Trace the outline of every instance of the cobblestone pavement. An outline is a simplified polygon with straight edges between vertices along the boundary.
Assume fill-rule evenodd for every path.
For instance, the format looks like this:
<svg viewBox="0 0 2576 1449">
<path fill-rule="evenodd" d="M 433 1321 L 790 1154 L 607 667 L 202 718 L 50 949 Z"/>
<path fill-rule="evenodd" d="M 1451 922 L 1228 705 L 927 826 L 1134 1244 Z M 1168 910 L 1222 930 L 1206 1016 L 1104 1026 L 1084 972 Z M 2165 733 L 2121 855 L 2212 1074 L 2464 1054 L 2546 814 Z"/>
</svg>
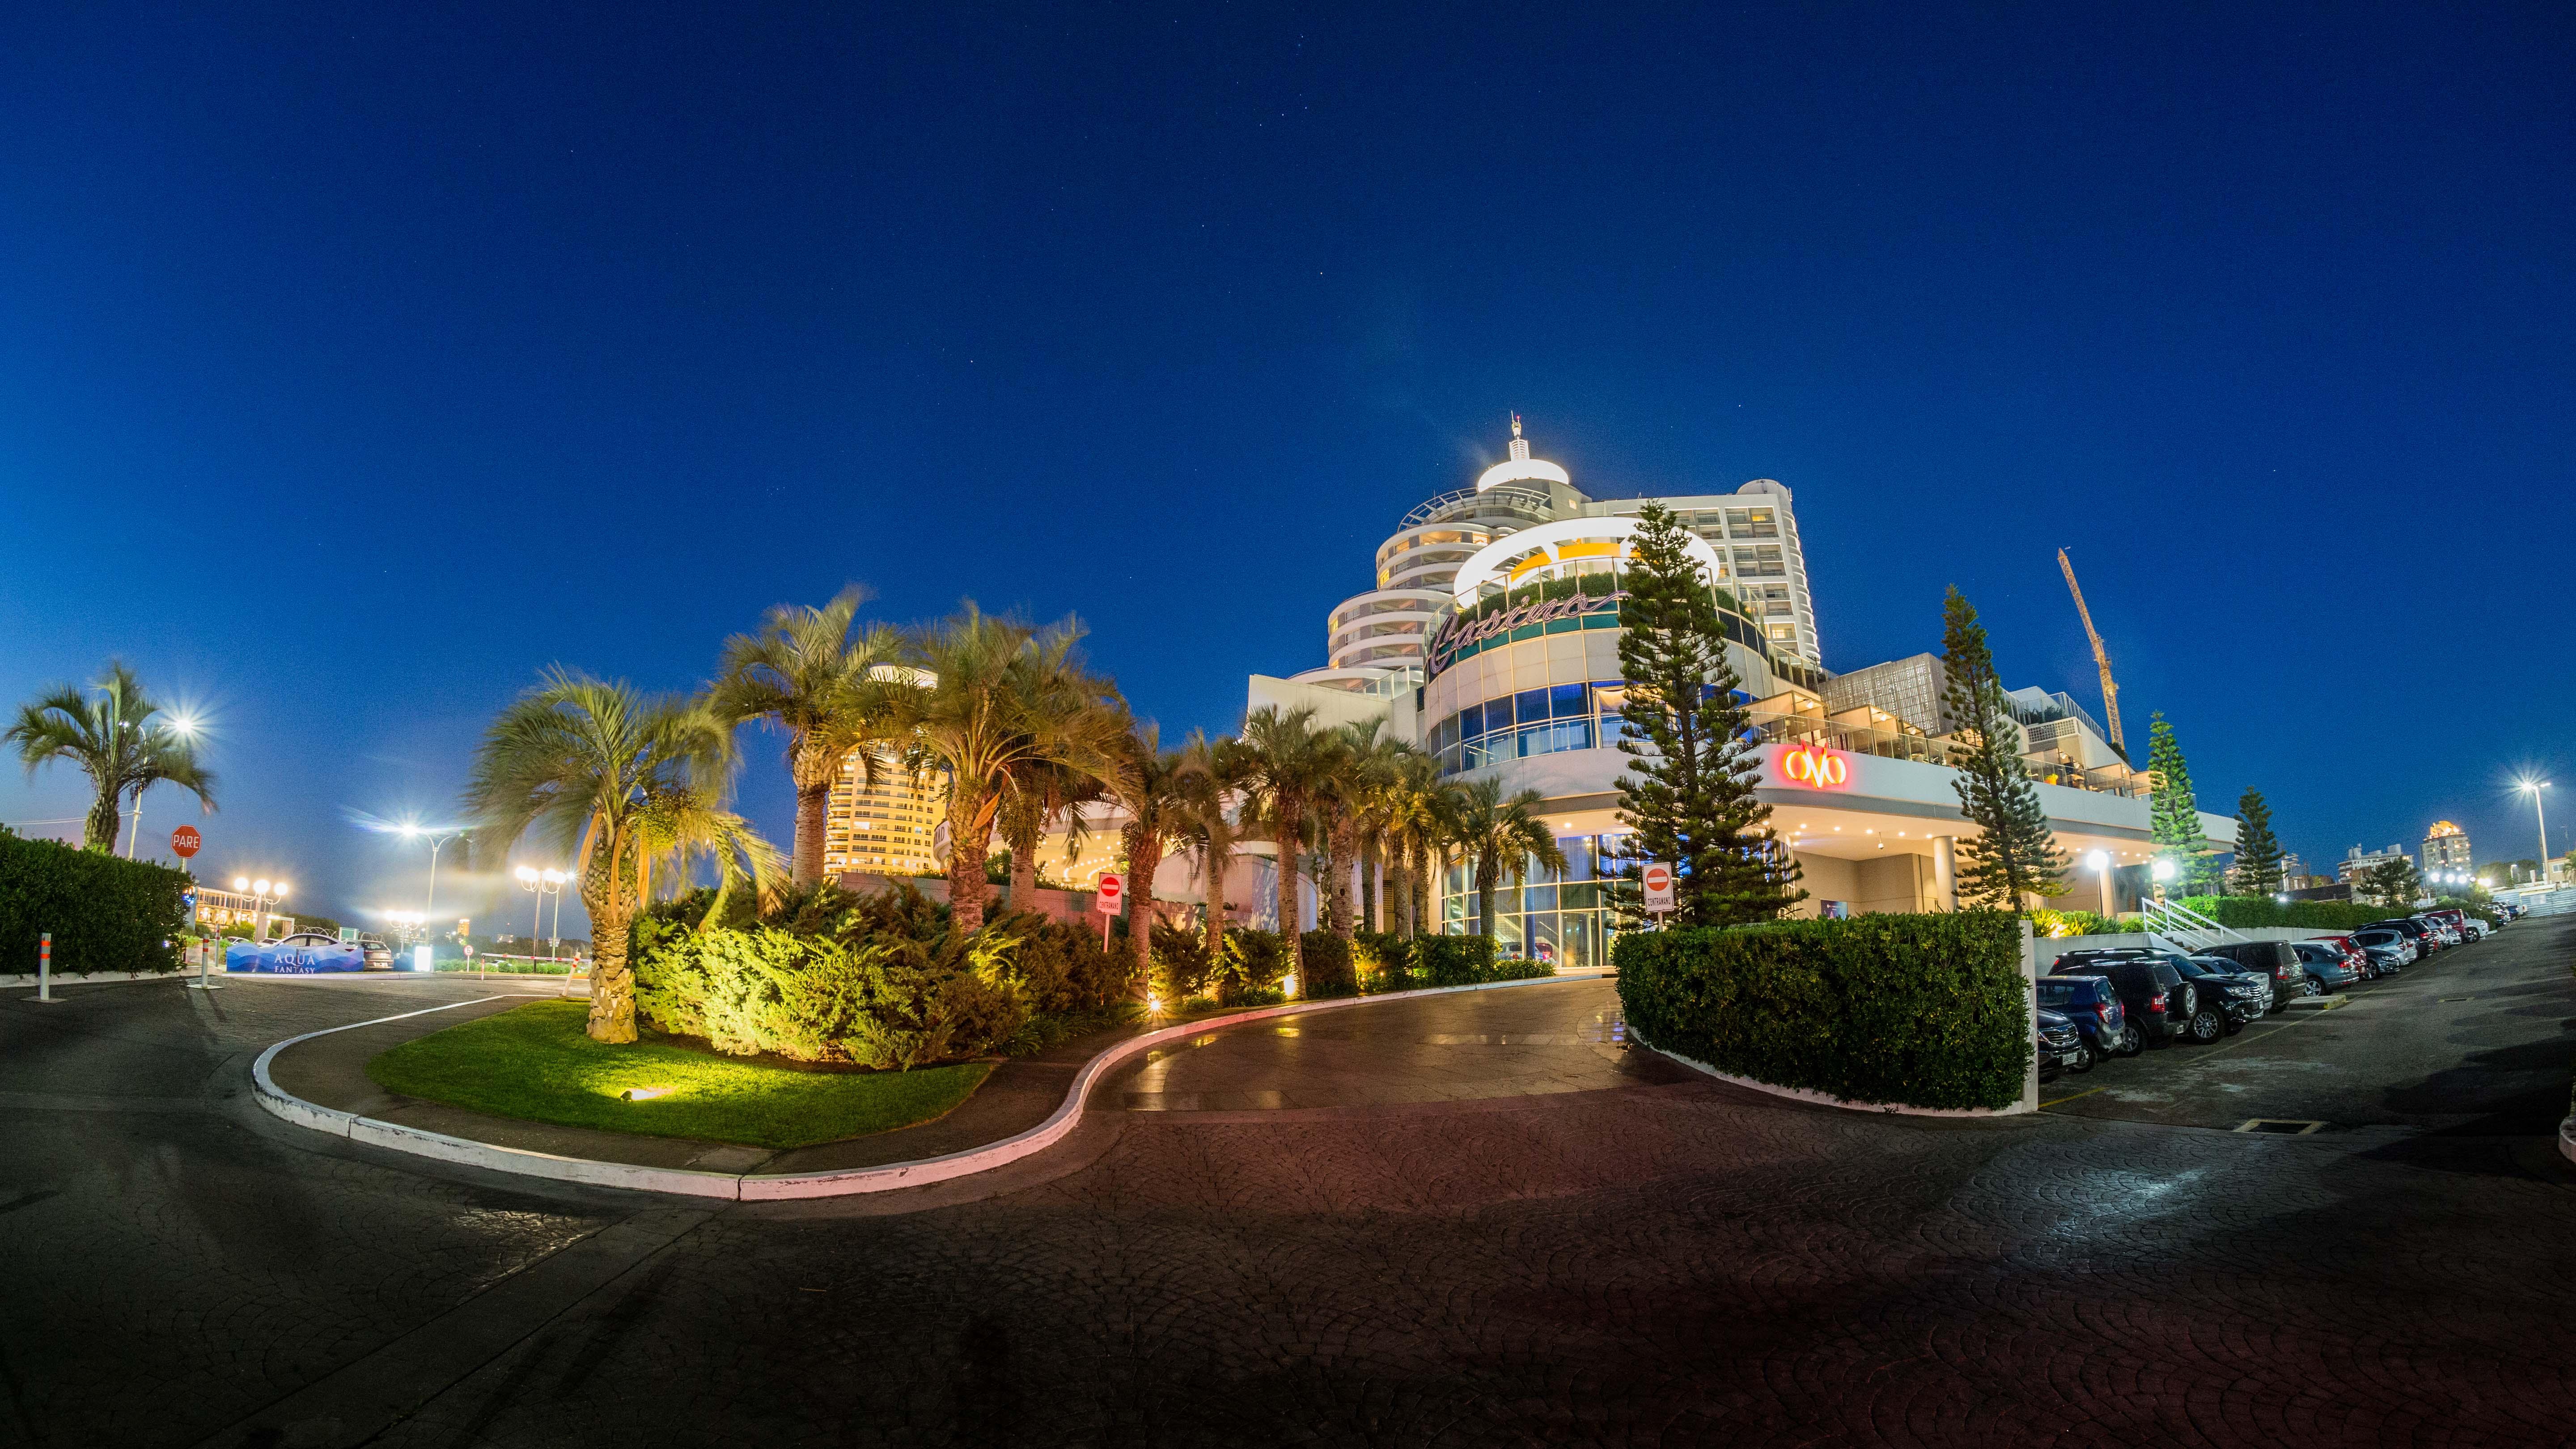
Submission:
<svg viewBox="0 0 2576 1449">
<path fill-rule="evenodd" d="M 2285 1138 L 2054 1114 L 2002 1122 L 1896 1120 L 1803 1107 L 1723 1087 L 1599 1041 L 1612 988 L 1583 982 L 1377 1006 L 1229 1035 L 1106 1083 L 1083 1132 L 1036 1164 L 900 1198 L 721 1208 L 525 1183 L 383 1155 L 268 1122 L 242 1099 L 252 1049 L 298 1030 L 471 995 L 471 985 L 247 983 L 210 1001 L 162 984 L 73 988 L 67 1007 L 0 1001 L 0 1443 L 389 1445 L 972 1444 L 2520 1445 L 2576 1442 L 2576 1178 L 2534 1137 L 2433 1157 L 2391 1152 L 2386 1128 Z M 2524 1014 L 2519 1045 L 2479 1035 L 2440 1067 L 2400 1056 L 2374 1093 L 2477 1095 L 2481 1057 L 2556 1047 L 2564 1022 Z M 2480 948 L 2563 971 L 2576 922 L 2528 922 Z"/>
</svg>

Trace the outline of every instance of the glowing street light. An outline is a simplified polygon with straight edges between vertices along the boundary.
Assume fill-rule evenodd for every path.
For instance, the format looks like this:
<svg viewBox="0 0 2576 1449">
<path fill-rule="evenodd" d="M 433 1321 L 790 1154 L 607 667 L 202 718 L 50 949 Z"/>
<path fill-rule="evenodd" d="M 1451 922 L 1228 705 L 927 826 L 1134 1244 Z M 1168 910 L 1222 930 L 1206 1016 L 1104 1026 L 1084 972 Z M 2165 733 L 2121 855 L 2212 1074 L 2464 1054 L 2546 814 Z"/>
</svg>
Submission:
<svg viewBox="0 0 2576 1449">
<path fill-rule="evenodd" d="M 2107 852 L 2097 849 L 2088 853 L 2083 860 L 2085 867 L 2097 873 L 2101 883 L 2102 914 L 2107 921 L 2116 915 L 2110 874 L 2111 862 Z"/>
<path fill-rule="evenodd" d="M 430 840 L 431 858 L 427 896 L 423 913 L 425 917 L 435 917 L 435 880 L 439 853 L 446 842 L 468 832 L 456 827 L 424 827 L 415 822 L 403 822 L 396 830 L 406 841 L 425 837 Z"/>
<path fill-rule="evenodd" d="M 140 839 L 140 817 L 143 795 L 149 787 L 149 782 L 135 790 L 131 829 L 127 840 L 126 857 L 133 859 Z M 172 717 L 167 726 L 168 730 L 184 738 L 193 739 L 198 728 L 198 722 L 191 716 L 184 714 Z"/>
<path fill-rule="evenodd" d="M 540 870 L 523 865 L 516 868 L 514 875 L 521 887 L 533 895 L 531 946 L 531 965 L 534 965 L 535 944 L 543 935 L 542 922 L 546 896 L 557 896 L 557 917 L 559 923 L 560 895 L 568 877 L 561 872 L 551 869 Z"/>
<path fill-rule="evenodd" d="M 2525 778 L 2516 782 L 2515 789 L 2529 793 L 2533 800 L 2539 832 L 2540 848 L 2539 862 L 2543 881 L 2547 882 L 2549 854 L 2546 839 L 2546 828 L 2542 792 L 2551 786 L 2549 781 Z"/>
</svg>

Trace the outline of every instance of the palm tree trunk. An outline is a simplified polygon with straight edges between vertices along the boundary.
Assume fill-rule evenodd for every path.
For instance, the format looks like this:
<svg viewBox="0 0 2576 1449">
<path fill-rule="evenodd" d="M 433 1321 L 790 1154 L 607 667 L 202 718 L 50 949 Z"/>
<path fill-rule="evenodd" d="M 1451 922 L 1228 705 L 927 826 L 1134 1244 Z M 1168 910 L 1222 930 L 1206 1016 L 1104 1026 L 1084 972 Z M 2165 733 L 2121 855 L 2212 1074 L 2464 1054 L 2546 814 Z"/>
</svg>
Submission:
<svg viewBox="0 0 2576 1449">
<path fill-rule="evenodd" d="M 1476 861 L 1475 874 L 1479 908 L 1479 934 L 1490 940 L 1496 936 L 1495 910 L 1497 889 L 1498 864 L 1481 857 Z"/>
<path fill-rule="evenodd" d="M 1445 868 L 1431 844 L 1426 841 L 1415 854 L 1412 863 L 1416 934 L 1441 934 L 1445 924 L 1440 915 L 1439 897 L 1430 886 L 1435 872 L 1444 872 Z M 1429 929 L 1424 929 L 1427 916 Z"/>
<path fill-rule="evenodd" d="M 1277 926 L 1285 940 L 1291 973 L 1302 969 L 1301 920 L 1297 861 L 1301 846 L 1302 814 L 1295 802 L 1282 801 L 1272 833 L 1277 846 Z"/>
<path fill-rule="evenodd" d="M 584 890 L 581 895 L 592 924 L 591 1001 L 586 1030 L 589 1037 L 605 1044 L 625 1044 L 637 1041 L 634 982 L 628 956 L 630 922 L 617 901 Z M 622 889 L 612 876 L 609 886 L 612 895 Z"/>
<path fill-rule="evenodd" d="M 1128 831 L 1129 883 L 1126 893 L 1134 995 L 1141 1000 L 1151 987 L 1151 932 L 1154 920 L 1153 903 L 1153 882 L 1165 850 L 1161 837 L 1130 826 Z"/>
<path fill-rule="evenodd" d="M 1335 819 L 1325 832 L 1326 857 L 1325 872 L 1329 880 L 1330 930 L 1347 942 L 1354 935 L 1354 922 L 1350 884 L 1351 868 L 1351 846 L 1350 833 L 1343 820 Z"/>
<path fill-rule="evenodd" d="M 948 866 L 948 880 L 952 928 L 969 935 L 983 927 L 989 888 L 985 878 L 989 822 L 979 829 L 977 823 L 983 801 L 961 799 L 952 791 L 949 819 L 951 835 Z"/>
<path fill-rule="evenodd" d="M 1378 844 L 1374 832 L 1362 836 L 1359 843 L 1359 921 L 1361 928 L 1377 934 L 1382 928 L 1380 918 L 1380 892 L 1377 879 Z"/>
<path fill-rule="evenodd" d="M 84 828 L 84 850 L 112 852 L 121 829 L 121 791 L 103 787 L 86 818 Z"/>
<path fill-rule="evenodd" d="M 825 851 L 827 809 L 830 786 L 828 782 L 815 785 L 798 785 L 796 791 L 796 811 L 792 852 L 792 879 L 799 888 L 810 888 L 822 880 Z"/>
<path fill-rule="evenodd" d="M 1206 903 L 1205 946 L 1211 971 L 1219 964 L 1225 929 L 1225 870 L 1230 861 L 1227 857 L 1220 855 L 1211 841 L 1203 867 L 1206 878 L 1203 894 Z"/>
<path fill-rule="evenodd" d="M 1416 934 L 1415 902 L 1410 873 L 1412 846 L 1409 841 L 1400 841 L 1395 848 L 1388 882 L 1393 894 L 1391 928 L 1408 938 Z"/>
<path fill-rule="evenodd" d="M 1037 855 L 1042 836 L 1023 840 L 1014 838 L 1007 843 L 1011 858 L 1011 873 L 1007 906 L 1014 911 L 1035 910 L 1034 895 L 1037 873 Z"/>
</svg>

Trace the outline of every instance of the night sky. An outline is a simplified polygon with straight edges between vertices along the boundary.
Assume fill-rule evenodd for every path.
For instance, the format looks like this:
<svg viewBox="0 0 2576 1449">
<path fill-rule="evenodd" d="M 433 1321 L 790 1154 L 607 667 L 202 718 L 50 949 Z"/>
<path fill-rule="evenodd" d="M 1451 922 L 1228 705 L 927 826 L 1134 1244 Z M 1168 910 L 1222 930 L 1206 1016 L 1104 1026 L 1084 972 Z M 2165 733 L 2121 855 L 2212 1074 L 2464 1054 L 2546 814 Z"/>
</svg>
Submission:
<svg viewBox="0 0 2576 1449">
<path fill-rule="evenodd" d="M 2485 860 L 2533 854 L 2532 813 L 2503 790 L 2518 768 L 2555 772 L 2557 849 L 2576 822 L 2568 574 L 2576 11 L 2534 7 L 1924 6 L 1596 7 L 707 7 L 26 8 L 0 55 L 0 698 L 13 703 L 119 656 L 213 719 L 223 812 L 209 819 L 165 787 L 146 802 L 147 841 L 187 817 L 207 832 L 206 875 L 284 874 L 321 910 L 417 905 L 421 863 L 351 817 L 449 814 L 480 727 L 548 662 L 687 689 L 767 606 L 866 583 L 892 621 L 934 618 L 962 598 L 1090 626 L 1092 656 L 1170 736 L 1235 719 L 1248 675 L 1322 664 L 1325 611 L 1370 583 L 1370 551 L 1408 507 L 1502 457 L 1507 411 L 1596 495 L 1716 491 L 1765 475 L 1794 488 L 1829 668 L 1938 648 L 1941 589 L 1955 582 L 1984 610 L 2008 681 L 2100 697 L 2053 551 L 2069 546 L 2112 652 L 2138 757 L 2151 709 L 2176 721 L 2206 810 L 2263 788 L 2287 843 L 2315 864 L 2459 820 Z M 0 770 L 0 821 L 78 817 L 82 777 Z M 782 843 L 791 823 L 776 736 L 748 735 L 743 804 Z"/>
</svg>

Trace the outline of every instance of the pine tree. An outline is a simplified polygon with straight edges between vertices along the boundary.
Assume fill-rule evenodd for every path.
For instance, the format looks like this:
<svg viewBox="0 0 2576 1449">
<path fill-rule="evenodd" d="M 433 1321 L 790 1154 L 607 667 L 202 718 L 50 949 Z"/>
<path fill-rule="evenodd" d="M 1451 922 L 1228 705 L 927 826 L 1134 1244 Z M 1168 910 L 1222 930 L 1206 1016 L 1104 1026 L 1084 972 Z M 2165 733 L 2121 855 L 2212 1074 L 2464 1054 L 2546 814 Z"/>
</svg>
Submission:
<svg viewBox="0 0 2576 1449">
<path fill-rule="evenodd" d="M 2280 890 L 2283 877 L 2283 853 L 2271 826 L 2271 813 L 2260 791 L 2247 789 L 2240 798 L 2238 812 L 2239 831 L 2235 857 L 2239 889 L 2249 895 L 2268 896 Z"/>
<path fill-rule="evenodd" d="M 1794 885 L 1800 872 L 1766 824 L 1771 809 L 1754 794 L 1760 769 L 1747 708 L 1738 698 L 1740 682 L 1726 655 L 1713 586 L 1687 552 L 1691 538 L 1668 509 L 1649 503 L 1641 511 L 1633 558 L 1627 563 L 1620 646 L 1627 730 L 1618 747 L 1633 758 L 1620 779 L 1622 820 L 1635 831 L 1625 875 L 1636 878 L 1647 860 L 1674 864 L 1677 926 L 1716 926 L 1774 919 L 1806 894 Z"/>
<path fill-rule="evenodd" d="M 1944 601 L 1944 669 L 1948 681 L 1945 703 L 1956 733 L 1969 737 L 1973 747 L 1953 782 L 1964 814 L 1982 833 L 1959 844 L 1958 896 L 1963 905 L 2019 910 L 2025 896 L 2064 895 L 2069 856 L 2059 849 L 2017 748 L 2021 738 L 1995 668 L 1985 632 L 1972 605 L 1952 587 Z"/>
<path fill-rule="evenodd" d="M 2422 893 L 2421 882 L 2415 867 L 2411 861 L 2401 857 L 2381 863 L 2364 874 L 2359 883 L 2363 892 L 2372 896 L 2382 905 L 2403 909 L 2411 907 Z"/>
<path fill-rule="evenodd" d="M 2148 772 L 2152 778 L 2151 833 L 2160 858 L 2172 861 L 2187 893 L 2206 886 L 2212 849 L 2200 824 L 2188 766 L 2169 724 L 2159 712 L 2152 714 Z"/>
</svg>

